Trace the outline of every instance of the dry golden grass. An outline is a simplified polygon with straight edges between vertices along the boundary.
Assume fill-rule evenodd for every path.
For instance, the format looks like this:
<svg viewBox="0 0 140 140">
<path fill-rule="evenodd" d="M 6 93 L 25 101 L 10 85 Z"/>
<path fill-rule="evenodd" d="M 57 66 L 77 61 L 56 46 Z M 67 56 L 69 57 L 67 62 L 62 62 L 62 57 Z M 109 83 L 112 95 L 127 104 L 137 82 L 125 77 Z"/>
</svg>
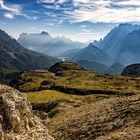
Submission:
<svg viewBox="0 0 140 140">
<path fill-rule="evenodd" d="M 113 91 L 121 93 L 119 94 L 130 93 L 140 93 L 140 77 L 136 78 L 119 76 L 99 75 L 97 75 L 91 72 L 87 71 L 81 71 L 83 72 L 77 71 L 66 71 L 63 75 L 59 76 L 55 76 L 55 74 L 44 70 L 45 71 L 32 71 L 23 73 L 19 78 L 17 83 L 20 83 L 17 88 L 21 91 L 27 92 L 32 91 L 38 91 L 44 89 L 52 89 L 52 87 L 55 91 L 55 87 L 59 87 L 60 86 L 66 88 L 71 88 L 81 90 L 92 90 L 93 92 L 97 90 L 102 91 Z M 42 85 L 40 84 L 44 81 L 46 81 L 50 84 Z"/>
<path fill-rule="evenodd" d="M 45 117 L 48 115 L 49 116 L 42 121 L 47 125 L 51 135 L 57 140 L 91 140 L 98 139 L 96 140 L 121 139 L 131 139 L 137 139 L 136 140 L 140 138 L 140 102 L 140 77 L 135 78 L 119 76 L 97 75 L 91 72 L 87 71 L 68 70 L 57 76 L 53 73 L 47 71 L 47 70 L 41 71 L 37 71 L 25 72 L 19 76 L 17 83 L 19 90 L 27 92 L 28 100 L 32 103 L 47 103 L 51 101 L 56 101 L 60 104 L 51 110 Z M 57 91 L 59 86 L 63 88 L 61 89 L 75 90 L 74 94 L 68 94 L 61 92 Z M 78 92 L 83 90 L 84 91 L 92 91 L 90 95 L 83 96 L 79 95 L 74 95 Z M 134 93 L 138 95 L 126 96 L 124 97 L 125 93 Z M 46 84 L 41 85 L 44 80 Z M 112 94 L 109 93 L 113 90 Z M 114 93 L 120 93 L 119 95 Z M 41 113 L 39 115 L 43 115 Z"/>
<path fill-rule="evenodd" d="M 44 91 L 29 92 L 27 94 L 28 100 L 32 103 L 45 103 L 56 100 L 67 99 L 72 99 L 70 100 L 74 99 L 72 100 L 80 99 L 81 97 L 77 95 L 71 95 L 60 92 L 53 90 L 42 90 Z"/>
<path fill-rule="evenodd" d="M 46 124 L 50 131 L 51 135 L 55 137 L 56 140 L 95 140 L 93 139 L 102 140 L 133 140 L 137 139 L 136 140 L 140 139 L 140 109 L 139 111 L 140 105 L 140 95 L 134 95 L 130 97 L 115 97 L 107 99 L 100 100 L 100 101 L 87 104 L 78 108 L 70 108 L 64 113 L 62 113 L 51 119 L 46 122 Z"/>
</svg>

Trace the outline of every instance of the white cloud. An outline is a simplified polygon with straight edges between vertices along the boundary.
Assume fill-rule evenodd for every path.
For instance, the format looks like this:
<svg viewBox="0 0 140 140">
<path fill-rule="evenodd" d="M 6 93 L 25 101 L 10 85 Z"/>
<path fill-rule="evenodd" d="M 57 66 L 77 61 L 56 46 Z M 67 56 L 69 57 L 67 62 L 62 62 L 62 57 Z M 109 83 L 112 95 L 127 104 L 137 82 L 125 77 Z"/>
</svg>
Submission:
<svg viewBox="0 0 140 140">
<path fill-rule="evenodd" d="M 37 20 L 38 18 L 39 17 L 35 16 L 32 17 L 24 13 L 23 14 L 22 7 L 20 5 L 14 4 L 10 5 L 6 5 L 4 2 L 4 0 L 0 0 L 0 9 L 5 10 L 3 11 L 8 11 L 2 15 L 5 16 L 3 17 L 10 19 L 14 19 L 16 15 L 17 16 L 22 16 L 31 20 Z"/>
<path fill-rule="evenodd" d="M 3 0 L 0 0 L 0 9 L 6 10 L 7 11 L 19 13 L 21 10 L 21 6 L 17 5 L 5 6 L 7 5 L 5 5 Z"/>
<path fill-rule="evenodd" d="M 124 5 L 131 6 L 140 6 L 140 1 L 138 0 L 124 0 L 126 1 L 122 1 L 116 2 L 117 5 L 121 5 L 126 6 Z"/>
<path fill-rule="evenodd" d="M 111 23 L 130 22 L 140 22 L 140 14 L 139 16 L 140 10 L 140 0 L 72 0 L 73 2 L 73 6 L 76 8 L 71 9 L 71 7 L 67 7 L 63 8 L 64 12 L 61 14 L 65 15 L 61 17 L 63 18 L 64 16 L 69 18 L 66 19 L 70 19 L 71 22 L 74 22 L 89 21 L 94 23 L 99 22 Z M 62 10 L 62 6 L 61 8 L 59 4 L 58 6 L 57 3 L 61 3 L 62 4 L 65 2 L 71 2 L 68 0 L 38 0 L 38 2 L 45 3 L 54 3 L 54 5 L 45 5 L 47 9 L 50 9 L 50 13 L 51 13 L 51 9 L 54 10 L 54 9 L 59 11 L 59 9 Z M 57 14 L 53 16 L 56 17 L 57 15 Z"/>
<path fill-rule="evenodd" d="M 9 13 L 5 13 L 4 16 L 6 18 L 10 19 L 14 19 L 14 15 L 13 15 Z"/>
<path fill-rule="evenodd" d="M 79 8 L 78 10 L 74 10 L 72 14 L 74 19 L 74 20 L 79 21 L 90 21 L 95 23 L 98 22 L 112 23 L 129 22 L 140 22 L 140 14 L 139 16 L 140 10 L 140 1 L 138 0 L 126 0 L 122 1 L 102 0 L 74 0 L 75 5 L 80 7 Z M 112 7 L 113 6 L 115 7 Z"/>
<path fill-rule="evenodd" d="M 52 3 L 62 3 L 70 1 L 68 0 L 37 0 L 37 3 L 49 3 L 47 4 Z"/>
<path fill-rule="evenodd" d="M 37 0 L 37 3 L 54 3 L 56 1 L 54 0 Z"/>
</svg>

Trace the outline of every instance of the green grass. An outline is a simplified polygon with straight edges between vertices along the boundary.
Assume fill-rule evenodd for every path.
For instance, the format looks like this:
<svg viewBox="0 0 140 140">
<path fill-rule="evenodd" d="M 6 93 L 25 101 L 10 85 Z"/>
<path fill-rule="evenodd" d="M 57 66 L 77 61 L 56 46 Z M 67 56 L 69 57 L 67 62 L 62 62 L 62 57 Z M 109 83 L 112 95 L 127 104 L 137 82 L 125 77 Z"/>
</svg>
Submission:
<svg viewBox="0 0 140 140">
<path fill-rule="evenodd" d="M 130 93 L 128 92 L 140 93 L 140 77 L 136 78 L 119 76 L 98 75 L 88 71 L 81 71 L 83 72 L 77 71 L 67 71 L 61 76 L 55 76 L 55 74 L 47 71 L 48 70 L 41 71 L 37 70 L 39 71 L 31 71 L 22 73 L 18 79 L 18 87 L 17 87 L 20 91 L 27 92 L 39 91 L 43 89 L 52 89 L 52 85 L 54 90 L 55 90 L 55 87 L 60 86 L 66 88 L 72 88 L 82 90 L 90 90 L 97 91 L 95 90 L 104 91 L 111 91 L 123 93 Z M 46 85 L 42 85 L 40 84 L 44 81 L 46 81 L 49 83 Z"/>
<path fill-rule="evenodd" d="M 43 122 L 49 130 L 51 135 L 60 140 L 65 138 L 62 137 L 71 134 L 76 134 L 76 138 L 81 133 L 86 135 L 87 139 L 89 139 L 88 136 L 93 135 L 97 132 L 97 135 L 103 132 L 116 138 L 118 134 L 119 136 L 118 130 L 123 130 L 124 128 L 123 120 L 127 123 L 128 113 L 131 116 L 130 121 L 128 120 L 128 128 L 130 127 L 129 122 L 132 120 L 137 120 L 139 111 L 139 95 L 127 97 L 123 94 L 135 92 L 133 93 L 140 94 L 140 77 L 135 78 L 131 77 L 116 76 L 102 75 L 97 75 L 91 72 L 87 71 L 73 70 L 69 70 L 65 71 L 62 75 L 58 76 L 46 70 L 36 70 L 22 73 L 18 78 L 16 85 L 20 91 L 26 92 L 28 100 L 32 103 L 36 104 L 41 103 L 47 103 L 51 101 L 58 102 L 58 106 L 57 106 L 47 113 L 47 116 L 40 112 L 41 113 L 36 112 L 38 116 L 44 118 Z M 84 90 L 89 91 L 93 91 L 92 94 L 84 96 L 73 94 L 67 94 L 61 91 L 60 93 L 56 88 L 60 86 L 64 88 L 64 89 L 68 88 L 70 90 L 75 88 L 76 92 Z M 46 84 L 42 85 L 42 81 L 46 81 Z M 115 94 L 109 94 L 111 90 Z M 114 92 L 120 92 L 119 96 Z M 93 131 L 89 132 L 93 127 Z M 113 124 L 116 128 L 114 130 Z M 82 131 L 85 129 L 84 134 Z M 95 121 L 99 119 L 99 122 Z M 102 92 L 97 93 L 101 90 Z M 135 123 L 133 127 L 135 128 Z M 113 116 L 117 116 L 116 118 Z M 95 133 L 93 132 L 95 129 Z"/>
<path fill-rule="evenodd" d="M 46 103 L 50 101 L 56 100 L 67 99 L 65 100 L 70 99 L 76 100 L 74 99 L 80 99 L 81 97 L 77 95 L 73 95 L 65 94 L 64 93 L 53 90 L 45 90 L 41 91 L 33 92 L 28 92 L 27 95 L 28 100 L 32 103 Z"/>
<path fill-rule="evenodd" d="M 91 137 L 92 136 L 105 135 L 115 137 L 119 139 L 120 133 L 118 132 L 125 132 L 124 128 L 130 128 L 132 125 L 132 129 L 137 130 L 135 121 L 139 118 L 139 95 L 129 96 L 130 97 L 125 96 L 124 97 L 125 93 L 133 93 L 140 94 L 140 77 L 135 78 L 131 77 L 116 76 L 102 75 L 97 75 L 94 73 L 88 71 L 72 70 L 67 70 L 58 76 L 46 70 L 38 70 L 34 71 L 30 71 L 22 73 L 18 78 L 15 84 L 17 85 L 16 87 L 21 91 L 26 92 L 28 100 L 33 104 L 43 103 L 47 103 L 52 104 L 51 100 L 58 103 L 58 107 L 57 105 L 46 114 L 39 112 L 34 111 L 42 120 L 44 124 L 46 124 L 50 134 L 56 139 L 60 140 L 63 139 L 73 139 L 74 134 L 75 135 L 74 139 L 81 135 L 82 138 L 85 134 L 85 139 L 96 139 Z M 62 87 L 62 89 L 75 90 L 76 92 L 83 91 L 91 91 L 91 94 L 84 96 L 80 95 L 76 95 L 76 93 L 66 94 L 63 90 L 58 91 L 58 87 Z M 44 84 L 41 83 L 44 82 Z"/>
</svg>

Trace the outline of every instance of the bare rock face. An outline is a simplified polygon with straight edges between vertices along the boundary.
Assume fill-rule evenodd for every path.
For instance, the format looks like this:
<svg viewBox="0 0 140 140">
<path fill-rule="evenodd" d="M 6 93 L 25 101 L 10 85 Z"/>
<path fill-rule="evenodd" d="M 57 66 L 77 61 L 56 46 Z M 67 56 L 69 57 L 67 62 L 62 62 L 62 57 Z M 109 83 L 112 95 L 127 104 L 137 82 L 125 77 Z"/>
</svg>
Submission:
<svg viewBox="0 0 140 140">
<path fill-rule="evenodd" d="M 126 76 L 136 76 L 134 77 L 140 76 L 140 64 L 131 64 L 133 65 L 128 65 L 123 71 L 121 75 Z"/>
<path fill-rule="evenodd" d="M 4 85 L 0 85 L 0 140 L 43 140 L 52 140 L 54 139 L 50 136 L 49 135 L 47 130 L 45 126 L 41 123 L 40 119 L 33 114 L 32 111 L 31 105 L 28 102 L 26 98 L 26 94 L 21 93 L 18 91 L 14 89 Z"/>
</svg>

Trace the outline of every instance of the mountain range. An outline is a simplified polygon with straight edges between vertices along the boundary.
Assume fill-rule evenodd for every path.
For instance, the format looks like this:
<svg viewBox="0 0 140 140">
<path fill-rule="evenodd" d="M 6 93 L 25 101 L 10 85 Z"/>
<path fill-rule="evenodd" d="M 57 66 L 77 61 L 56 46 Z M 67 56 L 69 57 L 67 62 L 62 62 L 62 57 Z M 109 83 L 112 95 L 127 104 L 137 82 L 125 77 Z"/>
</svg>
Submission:
<svg viewBox="0 0 140 140">
<path fill-rule="evenodd" d="M 70 50 L 71 49 L 75 49 L 82 48 L 86 47 L 87 44 L 76 41 L 73 41 L 64 37 L 54 37 L 54 38 L 49 35 L 50 34 L 44 31 L 40 32 L 42 33 L 30 34 L 24 33 L 20 34 L 19 39 L 18 37 L 18 42 L 23 46 L 31 50 L 32 50 L 43 53 L 49 55 L 54 56 L 58 56 L 65 52 L 66 51 Z"/>
<path fill-rule="evenodd" d="M 49 56 L 39 53 L 29 50 L 21 46 L 16 40 L 11 37 L 6 33 L 2 30 L 0 30 L 0 75 L 2 75 L 5 73 L 17 72 L 20 71 L 32 69 L 39 69 L 48 68 L 53 64 L 58 61 L 58 59 L 53 57 Z"/>
<path fill-rule="evenodd" d="M 94 72 L 98 74 L 107 74 L 116 75 L 120 75 L 123 70 L 125 67 L 124 65 L 123 67 L 123 65 L 119 63 L 115 63 L 110 66 L 109 66 L 95 62 L 91 61 L 83 60 L 77 61 L 78 65 L 79 64 L 84 68 Z"/>
<path fill-rule="evenodd" d="M 127 65 L 135 63 L 140 62 L 139 56 L 140 52 L 140 39 L 139 41 L 140 35 L 140 25 L 129 24 L 125 23 L 127 24 L 121 24 L 117 27 L 116 27 L 112 30 L 105 36 L 103 40 L 97 41 L 94 42 L 94 45 L 104 51 L 109 55 L 114 58 L 116 62 L 123 63 L 123 65 Z"/>
<path fill-rule="evenodd" d="M 64 37 L 59 37 L 53 38 L 48 33 L 44 31 L 38 34 L 28 34 L 24 33 L 18 38 L 18 42 L 7 34 L 4 31 L 0 30 L 0 50 L 1 54 L 0 59 L 0 71 L 4 72 L 11 71 L 19 71 L 31 69 L 49 68 L 53 64 L 58 61 L 58 59 L 45 54 L 50 54 L 50 55 L 59 57 L 63 60 L 73 61 L 78 63 L 85 68 L 93 71 L 100 74 L 120 74 L 123 70 L 124 67 L 130 64 L 136 63 L 140 63 L 140 25 L 126 24 L 120 24 L 120 25 L 111 30 L 104 38 L 89 44 L 86 48 L 84 43 L 79 42 L 75 42 L 71 40 Z M 37 52 L 43 52 L 41 53 L 35 53 Z M 32 51 L 35 50 L 36 52 Z"/>
<path fill-rule="evenodd" d="M 73 50 L 64 52 L 62 56 L 66 57 L 67 59 L 73 61 L 80 62 L 82 61 L 83 66 L 87 67 L 90 70 L 92 70 L 98 73 L 120 74 L 125 66 L 135 63 L 139 63 L 140 61 L 140 25 L 131 24 L 125 23 L 127 24 L 121 24 L 110 31 L 104 38 L 89 44 L 86 48 L 78 50 Z M 113 65 L 113 70 L 110 69 Z M 108 68 L 106 72 L 106 70 L 107 66 L 109 69 Z"/>
<path fill-rule="evenodd" d="M 90 43 L 87 48 L 82 49 L 78 52 L 76 54 L 73 58 L 72 56 L 72 60 L 76 61 L 85 60 L 91 61 L 107 65 L 111 65 L 114 61 L 113 58 L 112 58 L 105 52 L 98 48 L 92 43 Z"/>
</svg>

